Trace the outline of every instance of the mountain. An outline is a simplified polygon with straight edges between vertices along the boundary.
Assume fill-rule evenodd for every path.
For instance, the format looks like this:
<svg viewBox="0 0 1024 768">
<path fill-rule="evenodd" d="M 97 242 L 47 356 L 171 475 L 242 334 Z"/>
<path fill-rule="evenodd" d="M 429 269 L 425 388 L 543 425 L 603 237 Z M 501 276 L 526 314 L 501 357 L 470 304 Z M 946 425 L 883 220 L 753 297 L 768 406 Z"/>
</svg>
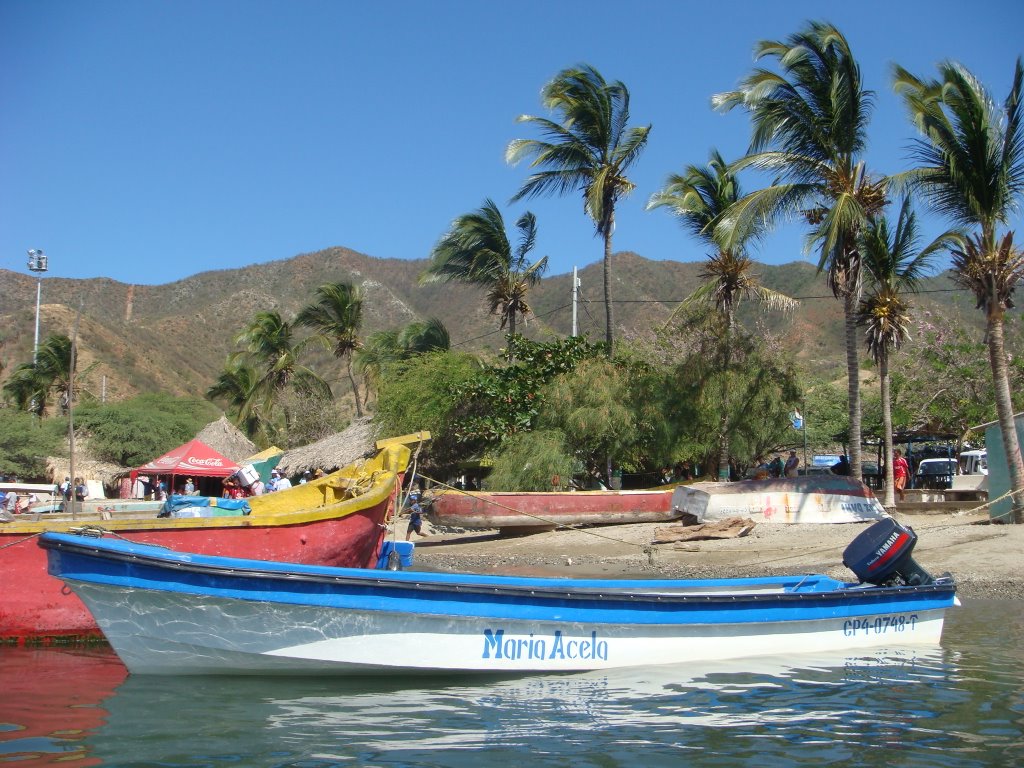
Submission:
<svg viewBox="0 0 1024 768">
<path fill-rule="evenodd" d="M 234 347 L 233 338 L 258 310 L 278 310 L 287 320 L 313 299 L 318 285 L 339 280 L 362 285 L 365 297 L 362 338 L 380 329 L 398 328 L 414 320 L 437 316 L 448 327 L 454 347 L 474 352 L 496 351 L 505 343 L 496 318 L 487 313 L 482 290 L 455 284 L 418 285 L 426 260 L 381 259 L 338 247 L 239 269 L 210 271 L 163 285 L 131 285 L 104 278 L 83 280 L 44 278 L 39 339 L 57 331 L 72 335 L 77 324 L 80 371 L 93 364 L 85 386 L 95 395 L 113 401 L 156 389 L 178 395 L 202 395 L 215 379 Z M 795 262 L 779 266 L 758 266 L 764 285 L 803 300 L 792 315 L 764 314 L 748 303 L 741 310 L 739 319 L 752 329 L 758 323 L 783 336 L 783 342 L 804 368 L 842 378 L 845 372 L 841 306 L 811 263 Z M 615 323 L 624 337 L 662 326 L 676 304 L 700 284 L 701 262 L 652 261 L 632 252 L 620 252 L 613 257 Z M 0 270 L 0 280 L 7 289 L 0 304 L 0 380 L 32 356 L 37 281 L 32 275 Z M 523 331 L 533 338 L 569 335 L 572 325 L 571 274 L 546 277 L 529 295 L 534 314 Z M 922 311 L 958 316 L 977 327 L 984 321 L 968 294 L 953 290 L 947 275 L 929 278 L 916 302 Z M 604 338 L 604 314 L 601 263 L 582 268 L 577 327 L 595 341 Z M 340 367 L 325 351 L 311 352 L 311 364 L 331 381 L 341 381 Z"/>
</svg>

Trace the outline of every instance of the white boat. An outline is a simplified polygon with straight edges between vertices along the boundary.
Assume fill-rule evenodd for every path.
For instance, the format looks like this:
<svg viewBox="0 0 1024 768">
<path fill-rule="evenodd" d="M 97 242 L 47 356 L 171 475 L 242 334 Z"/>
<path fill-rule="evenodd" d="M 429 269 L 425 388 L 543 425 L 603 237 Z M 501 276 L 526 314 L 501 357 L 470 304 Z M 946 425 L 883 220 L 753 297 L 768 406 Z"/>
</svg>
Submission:
<svg viewBox="0 0 1024 768">
<path fill-rule="evenodd" d="M 733 517 L 748 517 L 759 523 L 844 523 L 880 520 L 888 517 L 883 506 L 865 484 L 853 478 L 829 474 L 733 482 L 704 482 L 679 486 L 673 491 L 672 508 L 676 513 L 693 515 L 699 522 L 721 520 Z"/>
<path fill-rule="evenodd" d="M 46 533 L 38 543 L 48 551 L 49 573 L 60 578 L 81 598 L 130 672 L 149 674 L 376 674 L 395 671 L 501 673 L 575 671 L 709 661 L 779 653 L 808 653 L 939 642 L 945 610 L 956 603 L 953 578 L 932 579 L 909 556 L 917 538 L 890 518 L 859 534 L 843 556 L 860 580 L 848 583 L 820 575 L 714 580 L 588 580 L 347 569 L 196 555 L 119 540 Z"/>
</svg>

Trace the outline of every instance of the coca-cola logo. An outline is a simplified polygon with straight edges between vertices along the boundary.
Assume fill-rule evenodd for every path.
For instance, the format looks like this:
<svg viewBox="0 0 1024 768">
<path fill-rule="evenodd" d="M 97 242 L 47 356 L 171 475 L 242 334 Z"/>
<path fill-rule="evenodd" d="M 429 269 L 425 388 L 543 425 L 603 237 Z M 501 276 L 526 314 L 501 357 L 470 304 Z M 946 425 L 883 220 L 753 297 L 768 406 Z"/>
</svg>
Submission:
<svg viewBox="0 0 1024 768">
<path fill-rule="evenodd" d="M 187 461 L 188 465 L 198 466 L 223 467 L 224 465 L 221 459 L 212 457 L 206 458 L 189 457 Z"/>
</svg>

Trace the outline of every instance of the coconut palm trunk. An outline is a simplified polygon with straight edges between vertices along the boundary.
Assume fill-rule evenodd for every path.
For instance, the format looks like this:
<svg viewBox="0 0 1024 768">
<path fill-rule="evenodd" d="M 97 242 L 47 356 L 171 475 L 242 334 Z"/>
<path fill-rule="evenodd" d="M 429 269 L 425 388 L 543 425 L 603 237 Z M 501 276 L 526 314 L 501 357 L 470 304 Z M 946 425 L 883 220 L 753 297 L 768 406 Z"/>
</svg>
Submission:
<svg viewBox="0 0 1024 768">
<path fill-rule="evenodd" d="M 884 451 L 883 459 L 885 488 L 883 506 L 888 510 L 893 510 L 896 504 L 894 484 L 893 447 L 893 429 L 891 407 L 889 360 L 888 349 L 882 349 L 879 355 L 880 385 L 882 404 L 882 412 Z"/>
<path fill-rule="evenodd" d="M 862 426 L 859 358 L 858 347 L 857 311 L 859 300 L 859 290 L 850 290 L 844 296 L 845 336 L 848 382 L 848 407 L 849 417 L 848 448 L 851 476 L 858 479 L 862 478 L 862 461 L 861 456 Z"/>
<path fill-rule="evenodd" d="M 607 346 L 607 354 L 611 357 L 613 344 L 614 313 L 612 299 L 612 230 L 614 226 L 614 216 L 611 216 L 603 235 L 604 244 L 603 267 L 603 285 L 606 314 L 606 330 L 605 339 Z"/>
<path fill-rule="evenodd" d="M 722 409 L 719 424 L 719 455 L 718 478 L 720 482 L 730 481 L 729 444 L 729 420 L 731 396 L 731 360 L 734 311 L 730 308 L 725 309 L 726 329 L 723 356 L 723 391 L 721 407 Z"/>
<path fill-rule="evenodd" d="M 1001 309 L 993 302 L 987 315 L 987 334 L 991 368 L 993 373 L 996 407 L 1008 467 L 1011 491 L 1015 492 L 1012 502 L 1012 522 L 1019 524 L 1024 523 L 1024 495 L 1021 491 L 1024 487 L 1024 464 L 1017 435 L 1009 384 L 1009 375 L 1004 345 L 1004 325 Z"/>
</svg>

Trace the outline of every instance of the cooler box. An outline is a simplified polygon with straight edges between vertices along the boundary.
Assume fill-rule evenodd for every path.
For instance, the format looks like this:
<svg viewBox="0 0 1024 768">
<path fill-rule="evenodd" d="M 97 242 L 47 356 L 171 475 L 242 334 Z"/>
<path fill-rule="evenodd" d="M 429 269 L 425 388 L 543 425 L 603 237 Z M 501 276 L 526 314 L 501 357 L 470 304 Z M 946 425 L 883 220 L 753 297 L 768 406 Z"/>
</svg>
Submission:
<svg viewBox="0 0 1024 768">
<path fill-rule="evenodd" d="M 412 567 L 414 560 L 414 543 L 407 541 L 389 541 L 383 543 L 376 567 L 379 569 L 389 569 L 389 563 L 392 553 L 396 553 L 398 558 L 400 569 Z"/>
<path fill-rule="evenodd" d="M 249 464 L 244 466 L 236 473 L 240 483 L 244 487 L 248 488 L 260 478 L 259 474 L 253 465 Z"/>
</svg>

